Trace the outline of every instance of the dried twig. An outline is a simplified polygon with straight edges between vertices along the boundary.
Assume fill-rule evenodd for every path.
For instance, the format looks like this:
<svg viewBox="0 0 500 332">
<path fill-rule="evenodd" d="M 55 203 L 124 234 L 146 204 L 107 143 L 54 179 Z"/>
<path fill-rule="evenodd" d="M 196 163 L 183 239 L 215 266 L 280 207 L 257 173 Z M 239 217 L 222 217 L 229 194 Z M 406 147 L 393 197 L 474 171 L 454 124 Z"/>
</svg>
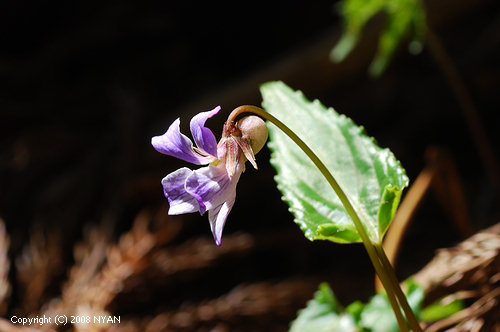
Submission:
<svg viewBox="0 0 500 332">
<path fill-rule="evenodd" d="M 122 291 L 126 280 L 149 266 L 146 258 L 160 241 L 169 241 L 179 229 L 175 223 L 169 223 L 165 229 L 161 229 L 155 233 L 150 232 L 148 228 L 151 218 L 149 213 L 144 212 L 138 215 L 131 230 L 123 235 L 117 244 L 111 244 L 108 234 L 102 227 L 93 229 L 89 234 L 85 242 L 76 246 L 75 251 L 75 264 L 71 269 L 69 278 L 63 289 L 61 298 L 53 300 L 44 313 L 51 317 L 57 314 L 84 316 L 110 315 L 106 308 L 115 297 Z M 97 326 L 93 324 L 78 324 L 74 326 L 76 331 L 102 331 L 106 326 Z M 168 236 L 169 231 L 172 235 Z"/>
<path fill-rule="evenodd" d="M 254 248 L 254 242 L 252 237 L 246 234 L 235 234 L 226 236 L 224 240 L 224 245 L 220 247 L 215 246 L 212 239 L 208 238 L 199 238 L 188 241 L 177 247 L 162 249 L 155 253 L 152 258 L 152 267 L 159 271 L 163 278 L 174 275 L 178 273 L 199 270 L 213 265 L 216 261 L 228 256 L 237 256 Z"/>
<path fill-rule="evenodd" d="M 285 282 L 273 283 L 264 282 L 243 286 L 238 286 L 229 293 L 217 299 L 202 302 L 198 304 L 185 304 L 177 310 L 162 313 L 145 323 L 144 330 L 148 332 L 159 331 L 208 331 L 213 329 L 219 331 L 238 331 L 273 330 L 286 328 L 289 323 L 289 317 L 294 315 L 296 311 L 303 306 L 317 286 L 318 280 L 290 280 Z"/>
<path fill-rule="evenodd" d="M 52 277 L 58 273 L 62 267 L 60 240 L 60 235 L 55 231 L 45 231 L 37 226 L 31 233 L 29 245 L 25 247 L 21 255 L 16 260 L 17 275 L 18 281 L 21 287 L 23 300 L 22 302 L 23 310 L 26 314 L 31 313 L 40 307 L 43 297 L 45 291 L 51 281 Z"/>
<path fill-rule="evenodd" d="M 471 305 L 453 316 L 429 326 L 428 331 L 440 331 L 451 328 L 450 331 L 497 331 L 500 326 L 496 323 L 500 318 L 500 223 L 490 228 L 476 234 L 453 248 L 440 250 L 434 259 L 423 269 L 413 277 L 416 282 L 423 287 L 426 294 L 426 302 L 431 303 L 444 296 L 467 297 L 474 302 Z"/>
</svg>

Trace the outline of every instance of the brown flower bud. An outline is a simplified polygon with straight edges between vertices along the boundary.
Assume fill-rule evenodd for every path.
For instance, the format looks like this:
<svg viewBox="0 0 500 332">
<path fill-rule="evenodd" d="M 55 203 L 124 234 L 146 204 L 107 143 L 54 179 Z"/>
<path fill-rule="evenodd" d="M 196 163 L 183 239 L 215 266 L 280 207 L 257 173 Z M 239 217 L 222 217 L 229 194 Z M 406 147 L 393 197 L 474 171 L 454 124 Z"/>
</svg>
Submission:
<svg viewBox="0 0 500 332">
<path fill-rule="evenodd" d="M 257 154 L 262 148 L 266 142 L 268 137 L 268 130 L 265 122 L 259 117 L 254 115 L 250 115 L 243 118 L 238 121 L 237 124 L 238 129 L 241 130 L 242 138 L 248 141 L 252 150 L 254 154 Z"/>
</svg>

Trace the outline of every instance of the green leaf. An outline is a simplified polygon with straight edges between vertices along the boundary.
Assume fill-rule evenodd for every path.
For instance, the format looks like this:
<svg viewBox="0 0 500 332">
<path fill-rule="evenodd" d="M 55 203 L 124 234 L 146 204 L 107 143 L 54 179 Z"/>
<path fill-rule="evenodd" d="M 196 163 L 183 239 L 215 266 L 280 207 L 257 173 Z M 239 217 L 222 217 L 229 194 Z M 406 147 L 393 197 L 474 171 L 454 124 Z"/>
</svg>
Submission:
<svg viewBox="0 0 500 332">
<path fill-rule="evenodd" d="M 424 321 L 428 322 L 432 322 L 444 319 L 451 316 L 465 308 L 464 300 L 455 300 L 448 303 L 442 303 L 439 301 L 430 305 L 422 310 L 420 318 Z"/>
<path fill-rule="evenodd" d="M 362 313 L 365 307 L 365 303 L 364 305 L 361 301 L 356 301 L 352 303 L 346 308 L 346 312 L 354 319 L 356 326 L 360 326 L 361 319 Z"/>
<path fill-rule="evenodd" d="M 305 308 L 299 311 L 298 317 L 292 322 L 290 330 L 292 332 L 307 332 L 311 331 L 326 332 L 343 332 L 356 331 L 356 327 L 352 318 L 348 315 L 341 312 L 342 308 L 335 297 L 330 287 L 326 283 L 322 283 L 312 300 L 310 300 Z"/>
<path fill-rule="evenodd" d="M 402 192 L 398 187 L 387 185 L 384 189 L 381 200 L 378 219 L 380 231 L 384 234 L 388 228 L 392 219 L 395 214 L 400 201 L 401 196 Z"/>
<path fill-rule="evenodd" d="M 398 324 L 396 318 L 388 300 L 386 296 L 381 294 L 379 294 L 371 298 L 369 303 L 365 306 L 364 310 L 361 315 L 361 326 L 366 329 L 373 332 L 398 332 L 399 330 Z"/>
<path fill-rule="evenodd" d="M 396 332 L 400 331 L 398 325 L 395 315 L 386 294 L 377 294 L 366 304 L 361 314 L 361 319 L 358 326 L 360 326 L 373 332 Z M 410 306 L 418 318 L 420 314 L 420 310 L 424 297 L 424 290 L 411 280 L 407 280 L 406 283 L 407 290 L 406 295 Z"/>
<path fill-rule="evenodd" d="M 409 184 L 404 170 L 389 150 L 378 147 L 374 139 L 366 135 L 363 128 L 358 126 L 349 118 L 323 106 L 319 101 L 309 102 L 301 92 L 296 92 L 281 82 L 269 82 L 261 87 L 264 108 L 290 128 L 316 153 L 336 179 L 359 216 L 372 242 L 380 243 L 395 213 L 403 188 Z M 289 204 L 290 210 L 307 238 L 311 240 L 324 239 L 342 243 L 361 242 L 358 232 L 340 200 L 323 176 L 301 149 L 276 127 L 270 123 L 269 128 L 270 135 L 269 146 L 272 152 L 271 162 L 277 171 L 276 181 L 285 201 Z"/>
<path fill-rule="evenodd" d="M 292 323 L 290 332 L 306 331 L 338 332 L 355 331 L 388 332 L 399 332 L 399 327 L 397 321 L 389 301 L 385 293 L 373 296 L 367 304 L 357 301 L 353 302 L 344 311 L 337 300 L 328 284 L 322 283 L 312 300 L 310 300 L 305 308 L 299 311 L 298 317 Z M 425 295 L 423 289 L 410 279 L 405 281 L 406 295 L 409 305 L 419 318 L 421 314 L 421 308 Z"/>
<path fill-rule="evenodd" d="M 425 34 L 426 20 L 425 12 L 420 0 L 343 0 L 340 4 L 340 12 L 343 18 L 344 24 L 344 32 L 338 43 L 332 50 L 330 56 L 333 61 L 338 62 L 343 60 L 354 48 L 361 35 L 363 28 L 372 17 L 379 13 L 385 13 L 387 18 L 386 23 L 381 33 L 377 52 L 370 66 L 370 73 L 374 76 L 379 76 L 386 68 L 393 54 L 405 36 L 409 34 L 412 41 L 409 46 L 411 51 L 415 52 L 420 49 Z"/>
</svg>

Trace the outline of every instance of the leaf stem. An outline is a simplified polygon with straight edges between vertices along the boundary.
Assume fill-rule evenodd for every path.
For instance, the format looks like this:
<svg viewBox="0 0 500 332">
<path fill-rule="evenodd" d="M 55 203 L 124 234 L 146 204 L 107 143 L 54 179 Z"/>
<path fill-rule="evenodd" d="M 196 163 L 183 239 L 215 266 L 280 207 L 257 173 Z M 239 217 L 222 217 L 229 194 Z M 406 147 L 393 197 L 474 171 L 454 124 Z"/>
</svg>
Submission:
<svg viewBox="0 0 500 332">
<path fill-rule="evenodd" d="M 406 297 L 399 286 L 399 282 L 394 271 L 390 262 L 381 244 L 375 244 L 375 248 L 379 257 L 383 267 L 389 278 L 389 280 L 393 286 L 397 298 L 404 311 L 409 323 L 412 328 L 414 332 L 421 331 L 418 321 L 411 308 L 408 302 Z"/>
<path fill-rule="evenodd" d="M 391 282 L 390 275 L 382 263 L 382 257 L 379 256 L 360 219 L 354 208 L 346 195 L 336 180 L 324 164 L 310 148 L 292 130 L 279 120 L 272 115 L 262 109 L 255 106 L 245 105 L 234 109 L 228 118 L 227 122 L 233 122 L 237 116 L 243 113 L 253 113 L 271 122 L 275 125 L 294 141 L 311 160 L 326 179 L 341 201 L 352 220 L 361 238 L 376 272 L 385 288 L 391 305 L 396 316 L 400 330 L 404 332 L 408 331 L 406 323 L 396 299 L 396 293 L 395 288 L 399 288 L 402 294 L 399 284 L 395 284 Z M 421 331 L 418 323 L 410 325 L 414 331 Z"/>
</svg>

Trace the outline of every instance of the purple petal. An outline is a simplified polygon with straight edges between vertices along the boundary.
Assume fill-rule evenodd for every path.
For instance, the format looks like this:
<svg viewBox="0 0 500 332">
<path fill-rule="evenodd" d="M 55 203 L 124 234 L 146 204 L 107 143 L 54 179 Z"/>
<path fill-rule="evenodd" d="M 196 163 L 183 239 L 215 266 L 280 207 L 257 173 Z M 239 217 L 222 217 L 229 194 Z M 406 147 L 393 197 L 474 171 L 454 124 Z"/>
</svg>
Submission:
<svg viewBox="0 0 500 332">
<path fill-rule="evenodd" d="M 190 127 L 192 135 L 196 144 L 201 151 L 206 153 L 212 156 L 217 156 L 217 144 L 216 139 L 214 135 L 210 129 L 205 127 L 205 123 L 207 119 L 212 117 L 220 111 L 221 107 L 217 105 L 213 110 L 205 112 L 201 112 L 192 118 L 190 123 Z"/>
<path fill-rule="evenodd" d="M 203 214 L 208 210 L 220 205 L 225 201 L 229 201 L 235 197 L 236 185 L 241 173 L 231 178 L 227 174 L 224 163 L 217 166 L 209 165 L 209 166 L 201 168 L 193 172 L 193 174 L 187 178 L 185 186 L 187 192 L 197 199 L 200 209 L 200 213 Z"/>
<path fill-rule="evenodd" d="M 209 163 L 216 159 L 214 156 L 202 156 L 196 153 L 193 149 L 193 145 L 191 140 L 180 132 L 180 120 L 178 117 L 170 126 L 165 134 L 153 137 L 151 142 L 153 146 L 158 152 L 175 157 L 188 162 L 199 165 Z"/>
<path fill-rule="evenodd" d="M 222 233 L 228 215 L 234 203 L 236 195 L 236 186 L 243 169 L 243 167 L 237 167 L 236 173 L 231 178 L 227 173 L 225 165 L 222 163 L 217 166 L 210 165 L 194 171 L 187 179 L 185 185 L 186 191 L 194 197 L 198 202 L 201 214 L 208 210 L 211 230 L 217 245 L 221 244 Z"/>
<path fill-rule="evenodd" d="M 221 246 L 221 241 L 223 229 L 229 213 L 234 205 L 235 197 L 230 201 L 224 202 L 223 204 L 216 207 L 213 210 L 209 210 L 209 220 L 212 233 L 217 246 Z"/>
<path fill-rule="evenodd" d="M 185 190 L 185 182 L 188 177 L 193 174 L 193 171 L 184 167 L 167 175 L 166 177 L 162 179 L 162 183 L 165 195 L 168 200 L 170 207 L 168 213 L 170 215 L 174 215 L 195 212 L 199 211 L 199 205 L 197 200 Z"/>
</svg>

